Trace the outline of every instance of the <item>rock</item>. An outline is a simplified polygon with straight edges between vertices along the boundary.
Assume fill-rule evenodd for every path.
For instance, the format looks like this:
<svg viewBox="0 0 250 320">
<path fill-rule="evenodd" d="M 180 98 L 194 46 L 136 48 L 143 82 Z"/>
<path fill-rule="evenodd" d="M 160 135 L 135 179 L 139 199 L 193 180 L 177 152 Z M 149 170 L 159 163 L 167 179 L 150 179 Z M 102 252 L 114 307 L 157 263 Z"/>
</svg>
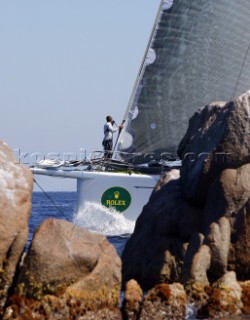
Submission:
<svg viewBox="0 0 250 320">
<path fill-rule="evenodd" d="M 203 244 L 204 236 L 201 234 L 194 234 L 191 239 L 186 253 L 184 257 L 184 265 L 182 271 L 182 281 L 185 283 L 194 283 L 196 282 L 204 284 L 202 285 L 208 284 L 207 272 L 210 266 L 211 260 L 211 252 L 209 247 Z"/>
<path fill-rule="evenodd" d="M 138 316 L 139 315 L 142 301 L 142 290 L 137 282 L 133 279 L 132 279 L 126 283 L 125 294 L 123 305 L 123 312 L 125 319 L 130 320 L 137 320 Z"/>
<path fill-rule="evenodd" d="M 151 288 L 158 283 L 163 282 L 179 281 L 183 262 L 184 250 L 184 244 L 189 241 L 193 233 L 199 231 L 201 218 L 201 210 L 186 202 L 181 195 L 181 188 L 179 179 L 172 179 L 152 194 L 149 203 L 144 208 L 137 220 L 134 232 L 128 241 L 122 254 L 123 268 L 123 279 L 125 282 L 131 279 L 135 279 L 144 290 Z"/>
<path fill-rule="evenodd" d="M 208 317 L 208 313 L 207 308 L 212 290 L 209 284 L 205 284 L 204 282 L 201 283 L 197 282 L 193 282 L 186 285 L 185 286 L 186 293 L 187 295 L 188 305 L 189 309 L 191 307 L 195 316 L 195 318 L 202 319 L 207 319 Z M 189 318 L 193 319 L 193 316 Z"/>
<path fill-rule="evenodd" d="M 179 179 L 180 175 L 180 170 L 174 169 L 171 170 L 166 172 L 161 176 L 154 189 L 153 195 L 157 192 L 165 185 L 170 181 L 172 180 Z"/>
<path fill-rule="evenodd" d="M 134 232 L 126 245 L 122 256 L 124 281 L 135 278 L 143 289 L 148 289 L 160 282 L 170 283 L 178 281 L 206 283 L 216 280 L 229 270 L 235 271 L 239 279 L 243 281 L 249 279 L 250 275 L 250 207 L 250 136 L 250 111 L 250 90 L 248 92 L 235 100 L 227 103 L 212 103 L 200 109 L 190 120 L 188 131 L 180 143 L 178 152 L 183 161 L 180 176 L 178 170 L 171 170 L 161 177 L 150 198 L 137 220 Z M 200 243 L 194 239 L 197 234 L 203 239 Z"/>
<path fill-rule="evenodd" d="M 240 166 L 238 169 L 226 169 L 222 171 L 214 181 L 210 187 L 207 196 L 207 201 L 203 213 L 203 219 L 202 223 L 203 227 L 203 232 L 206 233 L 211 223 L 218 220 L 223 216 L 230 218 L 234 217 L 244 206 L 248 201 L 250 197 L 250 164 Z"/>
<path fill-rule="evenodd" d="M 12 296 L 9 302 L 11 305 L 7 308 L 3 318 L 3 320 L 25 320 L 35 319 L 44 320 L 65 319 L 72 320 L 70 319 L 93 320 L 122 320 L 122 315 L 119 309 L 103 305 L 98 308 L 93 304 L 87 304 L 82 299 L 65 294 L 60 297 L 49 295 L 44 296 L 42 300 L 36 301 L 19 296 Z"/>
<path fill-rule="evenodd" d="M 39 312 L 38 307 L 39 306 L 44 308 L 47 304 L 46 300 L 48 295 L 55 295 L 56 299 L 49 300 L 53 312 L 58 315 L 60 311 L 57 306 L 61 305 L 65 308 L 64 313 L 72 313 L 74 308 L 73 305 L 77 304 L 81 313 L 88 310 L 94 312 L 105 307 L 111 308 L 117 308 L 119 301 L 121 278 L 121 262 L 114 247 L 108 242 L 106 238 L 90 231 L 78 228 L 69 222 L 57 219 L 48 219 L 40 225 L 33 238 L 31 245 L 18 278 L 15 290 L 15 294 L 26 299 L 24 305 L 26 305 L 26 301 L 36 300 L 36 303 L 29 303 L 32 312 Z"/>
<path fill-rule="evenodd" d="M 207 270 L 209 269 L 210 265 L 211 256 L 211 252 L 209 247 L 205 245 L 202 245 L 198 252 L 195 255 L 192 262 L 191 271 L 191 276 L 194 281 L 196 281 L 204 283 L 208 283 L 207 274 Z"/>
<path fill-rule="evenodd" d="M 31 197 L 33 185 L 33 177 L 30 171 L 16 160 L 12 152 L 5 142 L 0 141 L 0 222 L 1 220 L 0 229 L 0 314 L 3 312 L 3 308 L 6 300 L 6 296 L 8 291 L 12 285 L 13 279 L 26 244 L 28 237 L 28 222 L 31 210 Z"/>
<path fill-rule="evenodd" d="M 217 276 L 221 276 L 227 271 L 228 263 L 228 257 L 230 244 L 231 234 L 231 230 L 229 220 L 225 217 L 223 217 L 218 220 L 218 223 L 213 222 L 210 226 L 210 231 L 207 237 L 206 242 L 209 247 L 211 251 L 211 273 Z"/>
<path fill-rule="evenodd" d="M 230 249 L 228 259 L 228 268 L 235 271 L 237 274 L 237 278 L 243 281 L 250 279 L 250 253 L 249 255 L 250 247 L 250 199 L 247 203 L 231 220 L 231 227 L 232 231 Z"/>
<path fill-rule="evenodd" d="M 210 187 L 207 198 L 207 203 L 202 214 L 202 231 L 207 237 L 206 243 L 209 245 L 212 251 L 212 259 L 210 272 L 215 277 L 220 277 L 226 269 L 233 270 L 237 273 L 238 280 L 246 280 L 250 278 L 250 255 L 248 254 L 250 246 L 250 191 L 250 165 L 246 164 L 236 169 L 225 169 L 218 177 Z"/>
<path fill-rule="evenodd" d="M 232 229 L 230 250 L 229 254 L 228 261 L 229 268 L 237 273 L 237 278 L 241 280 L 250 280 L 250 256 L 249 252 L 250 244 L 250 199 L 247 203 L 231 220 L 231 227 Z"/>
<path fill-rule="evenodd" d="M 241 282 L 239 283 L 242 289 L 242 304 L 243 302 L 242 313 L 245 315 L 250 315 L 250 281 L 245 281 L 247 282 Z"/>
<path fill-rule="evenodd" d="M 243 306 L 241 299 L 242 295 L 242 290 L 236 279 L 235 273 L 231 271 L 226 273 L 217 281 L 213 284 L 213 288 L 211 296 L 209 301 L 208 308 L 209 318 L 217 318 L 234 315 L 241 314 L 241 310 Z"/>
<path fill-rule="evenodd" d="M 143 302 L 142 309 L 138 320 L 163 320 L 170 319 L 181 320 L 185 318 L 186 303 L 187 303 L 185 290 L 181 284 L 175 283 L 171 285 L 166 284 L 162 284 L 158 285 L 149 291 L 145 298 Z"/>
<path fill-rule="evenodd" d="M 237 168 L 245 164 L 249 163 L 250 148 L 249 121 L 249 112 L 250 90 L 243 95 L 233 101 L 226 103 L 224 102 L 212 103 L 196 112 L 190 120 L 188 129 L 178 148 L 178 154 L 182 160 L 181 178 L 183 194 L 186 199 L 201 205 L 205 205 L 209 188 L 218 175 L 225 169 L 232 168 Z"/>
<path fill-rule="evenodd" d="M 245 164 L 247 165 L 243 165 L 236 169 L 227 169 L 222 172 L 219 178 L 220 188 L 221 186 L 221 193 L 219 189 L 218 192 L 222 202 L 223 200 L 226 206 L 222 207 L 224 214 L 228 217 L 230 217 L 237 212 L 248 202 L 250 195 L 250 164 Z"/>
<path fill-rule="evenodd" d="M 250 165 L 246 164 L 236 169 L 225 169 L 218 177 L 211 186 L 207 198 L 207 203 L 203 211 L 202 226 L 203 233 L 207 235 L 207 242 L 213 252 L 213 258 L 211 270 L 215 277 L 221 276 L 226 269 L 234 270 L 237 274 L 238 279 L 243 280 L 249 279 L 250 275 L 250 255 L 245 253 L 249 252 L 250 244 L 250 204 L 249 200 L 250 196 Z M 220 222 L 224 221 L 224 227 L 219 227 Z"/>
<path fill-rule="evenodd" d="M 175 282 L 180 282 L 186 286 L 188 301 L 197 311 L 197 318 L 203 318 L 226 317 L 243 313 L 249 314 L 249 303 L 250 291 L 247 282 L 250 278 L 250 150 L 250 104 L 250 91 L 232 102 L 224 103 L 213 103 L 199 110 L 190 121 L 190 126 L 179 147 L 179 153 L 183 160 L 183 165 L 179 174 L 176 170 L 167 172 L 157 184 L 149 200 L 137 220 L 134 232 L 126 245 L 122 256 L 123 264 L 123 277 L 124 281 L 134 278 L 145 291 L 149 289 L 149 298 L 145 298 L 142 304 L 140 315 L 141 319 L 149 319 L 155 313 L 158 319 L 164 318 L 169 311 L 160 297 L 163 290 L 165 297 L 169 289 L 168 284 Z M 246 285 L 239 285 L 235 277 L 244 282 Z M 156 284 L 161 283 L 162 287 Z"/>
</svg>

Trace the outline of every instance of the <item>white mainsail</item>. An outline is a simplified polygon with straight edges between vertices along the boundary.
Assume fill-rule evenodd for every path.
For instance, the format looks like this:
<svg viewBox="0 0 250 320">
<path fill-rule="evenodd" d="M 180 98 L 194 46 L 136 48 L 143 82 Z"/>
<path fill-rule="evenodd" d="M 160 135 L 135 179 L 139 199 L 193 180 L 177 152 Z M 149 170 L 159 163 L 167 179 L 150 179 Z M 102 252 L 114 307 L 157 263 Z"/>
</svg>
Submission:
<svg viewBox="0 0 250 320">
<path fill-rule="evenodd" d="M 162 0 L 148 45 L 125 116 L 125 127 L 121 133 L 117 143 L 114 158 L 120 152 L 148 154 L 152 157 L 159 158 L 160 154 L 168 152 L 175 154 L 179 143 L 188 126 L 188 120 L 197 109 L 213 101 L 227 101 L 249 89 L 250 85 L 250 57 L 249 52 L 250 34 L 248 28 L 250 18 L 250 0 L 197 0 L 193 1 L 187 0 Z"/>
</svg>

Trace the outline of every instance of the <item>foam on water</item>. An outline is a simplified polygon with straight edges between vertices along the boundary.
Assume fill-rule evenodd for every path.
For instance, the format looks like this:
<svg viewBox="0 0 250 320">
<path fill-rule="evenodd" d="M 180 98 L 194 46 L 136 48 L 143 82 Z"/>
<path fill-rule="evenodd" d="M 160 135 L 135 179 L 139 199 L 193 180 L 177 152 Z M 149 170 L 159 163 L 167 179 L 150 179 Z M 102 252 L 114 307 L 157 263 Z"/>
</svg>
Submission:
<svg viewBox="0 0 250 320">
<path fill-rule="evenodd" d="M 101 205 L 96 203 L 92 203 L 88 202 L 75 214 L 73 221 L 77 226 L 85 228 L 102 234 L 108 236 L 113 236 L 126 234 L 130 234 L 134 231 L 135 222 L 130 220 L 126 219 L 123 214 L 120 213 L 113 209 L 113 210 L 107 209 Z"/>
<path fill-rule="evenodd" d="M 186 309 L 186 311 L 185 320 L 195 320 L 196 318 L 197 311 L 193 303 L 191 304 L 187 304 Z"/>
</svg>

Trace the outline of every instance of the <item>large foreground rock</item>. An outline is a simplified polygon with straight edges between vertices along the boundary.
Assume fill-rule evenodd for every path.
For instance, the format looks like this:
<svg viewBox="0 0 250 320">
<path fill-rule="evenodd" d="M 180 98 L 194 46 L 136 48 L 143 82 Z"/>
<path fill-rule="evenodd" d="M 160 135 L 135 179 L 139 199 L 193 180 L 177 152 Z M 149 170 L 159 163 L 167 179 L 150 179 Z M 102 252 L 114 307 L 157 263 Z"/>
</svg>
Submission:
<svg viewBox="0 0 250 320">
<path fill-rule="evenodd" d="M 6 295 L 12 284 L 14 275 L 15 275 L 18 264 L 26 244 L 28 236 L 28 224 L 31 208 L 31 197 L 33 185 L 33 177 L 30 171 L 16 160 L 12 152 L 5 142 L 0 141 L 0 222 L 0 303 L 0 314 L 2 313 L 4 304 L 6 300 Z"/>
<path fill-rule="evenodd" d="M 125 282 L 133 278 L 137 281 L 142 288 L 148 289 L 160 282 L 170 283 L 174 282 L 189 283 L 198 283 L 204 286 L 217 280 L 229 271 L 234 271 L 238 280 L 245 281 L 250 279 L 250 133 L 250 91 L 235 100 L 227 103 L 212 103 L 198 110 L 190 121 L 188 130 L 181 142 L 178 151 L 183 163 L 179 177 L 174 170 L 167 173 L 157 185 L 150 199 L 137 220 L 134 232 L 125 247 L 122 258 L 123 262 L 123 278 Z"/>
<path fill-rule="evenodd" d="M 187 132 L 180 143 L 178 150 L 178 154 L 182 161 L 181 177 L 182 187 L 182 191 L 185 198 L 194 202 L 194 203 L 204 205 L 206 202 L 208 191 L 210 187 L 216 178 L 224 169 L 231 168 L 238 168 L 245 164 L 250 162 L 250 90 L 238 98 L 233 101 L 227 102 L 218 102 L 212 103 L 198 110 L 190 120 Z"/>
<path fill-rule="evenodd" d="M 104 308 L 115 308 L 119 305 L 119 300 L 121 280 L 121 261 L 114 248 L 107 240 L 106 238 L 90 231 L 78 228 L 71 223 L 66 221 L 54 219 L 48 219 L 39 227 L 35 234 L 18 278 L 15 290 L 15 295 L 10 298 L 9 307 L 6 312 L 6 318 L 7 319 L 13 319 L 7 317 L 8 314 L 12 314 L 16 310 L 18 310 L 18 314 L 23 313 L 27 315 L 32 311 L 46 320 L 46 311 L 49 307 L 51 317 L 57 318 L 61 316 L 65 319 L 72 319 L 76 316 L 84 315 L 88 312 L 96 312 L 100 309 L 105 309 L 104 313 L 109 311 Z M 120 316 L 120 311 L 115 311 L 115 319 Z"/>
</svg>

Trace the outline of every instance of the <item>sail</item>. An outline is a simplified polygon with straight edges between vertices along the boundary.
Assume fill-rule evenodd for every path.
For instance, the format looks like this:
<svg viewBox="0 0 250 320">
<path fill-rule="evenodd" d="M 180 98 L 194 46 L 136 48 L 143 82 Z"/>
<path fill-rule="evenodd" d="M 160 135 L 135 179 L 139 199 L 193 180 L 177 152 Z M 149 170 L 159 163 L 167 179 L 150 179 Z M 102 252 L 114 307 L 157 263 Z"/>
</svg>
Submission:
<svg viewBox="0 0 250 320">
<path fill-rule="evenodd" d="M 189 119 L 197 109 L 213 101 L 227 101 L 241 94 L 250 88 L 250 56 L 249 52 L 250 36 L 249 28 L 250 22 L 250 0 L 162 0 L 159 9 L 148 45 L 128 106 L 125 116 L 125 125 L 117 141 L 114 155 L 116 159 L 119 152 L 146 154 L 158 159 L 162 154 L 171 153 L 175 154 L 179 143 L 186 131 Z"/>
</svg>

